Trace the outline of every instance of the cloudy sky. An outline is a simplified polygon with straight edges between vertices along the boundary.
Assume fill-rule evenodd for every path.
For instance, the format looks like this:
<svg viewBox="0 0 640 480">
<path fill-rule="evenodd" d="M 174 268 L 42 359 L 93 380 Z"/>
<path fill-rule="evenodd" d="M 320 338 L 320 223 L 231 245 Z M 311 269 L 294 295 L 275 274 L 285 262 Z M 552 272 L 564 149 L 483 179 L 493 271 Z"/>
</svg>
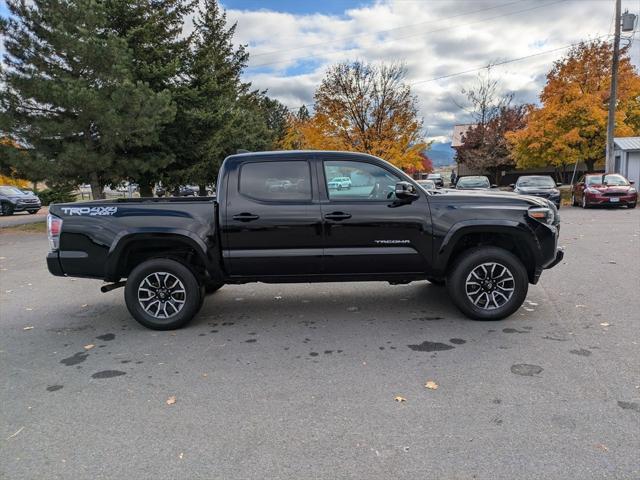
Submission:
<svg viewBox="0 0 640 480">
<path fill-rule="evenodd" d="M 571 44 L 594 38 L 608 38 L 613 32 L 614 0 L 376 0 L 372 1 L 332 0 L 311 1 L 299 0 L 224 0 L 223 4 L 231 21 L 238 21 L 236 41 L 248 45 L 251 56 L 245 78 L 291 108 L 310 103 L 328 65 L 339 61 L 359 59 L 371 62 L 403 61 L 407 68 L 407 78 L 418 98 L 425 125 L 425 136 L 436 141 L 448 141 L 454 124 L 469 121 L 468 115 L 455 104 L 465 101 L 460 89 L 473 85 L 478 69 L 490 63 L 509 62 L 492 69 L 493 75 L 500 80 L 505 91 L 514 92 L 518 101 L 535 102 L 553 61 L 559 59 Z M 640 0 L 622 0 L 623 8 L 637 14 L 640 10 Z M 640 32 L 631 50 L 634 63 L 640 66 Z"/>
</svg>

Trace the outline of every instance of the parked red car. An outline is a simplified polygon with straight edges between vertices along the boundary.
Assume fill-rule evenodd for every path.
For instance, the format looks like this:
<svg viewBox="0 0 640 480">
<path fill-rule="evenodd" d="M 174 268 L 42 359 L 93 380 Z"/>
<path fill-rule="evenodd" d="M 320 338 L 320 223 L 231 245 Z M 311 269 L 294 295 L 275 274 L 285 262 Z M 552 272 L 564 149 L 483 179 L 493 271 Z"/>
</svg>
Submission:
<svg viewBox="0 0 640 480">
<path fill-rule="evenodd" d="M 637 189 L 633 186 L 634 182 L 629 182 L 626 178 L 619 174 L 587 174 L 580 178 L 577 184 L 572 187 L 572 204 L 575 206 L 579 205 L 585 208 L 598 205 L 626 206 L 629 208 L 635 208 L 638 200 L 638 194 Z"/>
</svg>

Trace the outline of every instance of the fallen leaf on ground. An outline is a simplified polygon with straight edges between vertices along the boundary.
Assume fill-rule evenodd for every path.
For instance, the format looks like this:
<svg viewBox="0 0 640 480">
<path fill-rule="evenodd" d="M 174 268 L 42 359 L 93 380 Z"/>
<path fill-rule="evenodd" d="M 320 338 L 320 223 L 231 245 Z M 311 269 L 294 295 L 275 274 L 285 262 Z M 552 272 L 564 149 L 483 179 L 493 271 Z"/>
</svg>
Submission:
<svg viewBox="0 0 640 480">
<path fill-rule="evenodd" d="M 95 347 L 95 345 L 93 344 L 88 344 L 84 346 L 85 351 L 86 350 L 89 350 Z"/>
<path fill-rule="evenodd" d="M 183 459 L 184 454 L 181 452 L 179 455 L 179 459 Z"/>
<path fill-rule="evenodd" d="M 596 444 L 595 447 L 601 450 L 606 452 L 609 451 L 608 447 L 606 445 L 602 444 Z"/>
<path fill-rule="evenodd" d="M 203 373 L 202 376 L 204 377 L 208 377 L 208 374 L 207 373 Z"/>
<path fill-rule="evenodd" d="M 8 440 L 17 436 L 25 427 L 23 426 L 13 434 L 8 437 L 7 436 L 7 441 Z"/>
<path fill-rule="evenodd" d="M 577 303 L 576 308 L 583 308 L 586 306 L 582 304 L 578 304 Z"/>
<path fill-rule="evenodd" d="M 172 405 L 176 403 L 176 398 L 175 396 L 171 396 L 166 400 L 166 404 L 168 405 Z"/>
<path fill-rule="evenodd" d="M 434 381 L 430 380 L 426 382 L 425 387 L 425 388 L 435 390 L 440 386 Z"/>
<path fill-rule="evenodd" d="M 22 329 L 24 330 L 31 330 L 35 327 L 31 326 L 27 326 Z"/>
<path fill-rule="evenodd" d="M 599 326 L 607 327 L 611 325 L 607 322 L 603 322 L 599 324 L 601 325 Z"/>
<path fill-rule="evenodd" d="M 83 304 L 82 306 L 81 304 L 81 308 L 85 308 L 89 305 L 87 304 Z"/>
<path fill-rule="evenodd" d="M 406 402 L 406 398 L 405 398 L 401 396 L 396 396 L 395 398 L 394 396 L 394 400 L 397 402 L 401 402 L 399 403 Z"/>
<path fill-rule="evenodd" d="M 33 311 L 33 308 L 29 307 L 26 307 L 25 310 L 28 311 Z"/>
</svg>

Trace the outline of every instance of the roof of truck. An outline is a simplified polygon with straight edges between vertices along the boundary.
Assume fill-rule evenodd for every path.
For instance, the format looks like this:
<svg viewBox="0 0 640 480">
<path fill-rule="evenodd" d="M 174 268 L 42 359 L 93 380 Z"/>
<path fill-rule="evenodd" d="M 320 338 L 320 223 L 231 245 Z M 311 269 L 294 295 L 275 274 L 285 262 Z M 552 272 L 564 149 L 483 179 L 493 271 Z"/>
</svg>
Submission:
<svg viewBox="0 0 640 480">
<path fill-rule="evenodd" d="M 319 154 L 327 156 L 344 156 L 342 155 L 354 156 L 370 157 L 378 158 L 372 155 L 360 152 L 344 151 L 318 150 L 282 150 L 278 151 L 268 151 L 246 152 L 231 155 L 226 158 L 258 157 L 262 157 L 266 158 L 271 157 L 277 158 L 288 157 L 294 157 L 318 155 Z"/>
</svg>

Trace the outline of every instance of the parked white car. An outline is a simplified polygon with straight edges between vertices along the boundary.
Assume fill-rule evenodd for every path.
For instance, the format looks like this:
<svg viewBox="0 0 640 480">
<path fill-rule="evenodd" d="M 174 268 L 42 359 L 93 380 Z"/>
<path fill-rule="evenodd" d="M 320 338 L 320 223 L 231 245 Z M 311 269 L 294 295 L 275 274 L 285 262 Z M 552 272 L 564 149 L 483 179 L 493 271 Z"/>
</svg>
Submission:
<svg viewBox="0 0 640 480">
<path fill-rule="evenodd" d="M 351 179 L 348 177 L 335 177 L 328 182 L 328 189 L 335 189 L 339 190 L 346 189 L 350 189 L 352 185 Z"/>
</svg>

